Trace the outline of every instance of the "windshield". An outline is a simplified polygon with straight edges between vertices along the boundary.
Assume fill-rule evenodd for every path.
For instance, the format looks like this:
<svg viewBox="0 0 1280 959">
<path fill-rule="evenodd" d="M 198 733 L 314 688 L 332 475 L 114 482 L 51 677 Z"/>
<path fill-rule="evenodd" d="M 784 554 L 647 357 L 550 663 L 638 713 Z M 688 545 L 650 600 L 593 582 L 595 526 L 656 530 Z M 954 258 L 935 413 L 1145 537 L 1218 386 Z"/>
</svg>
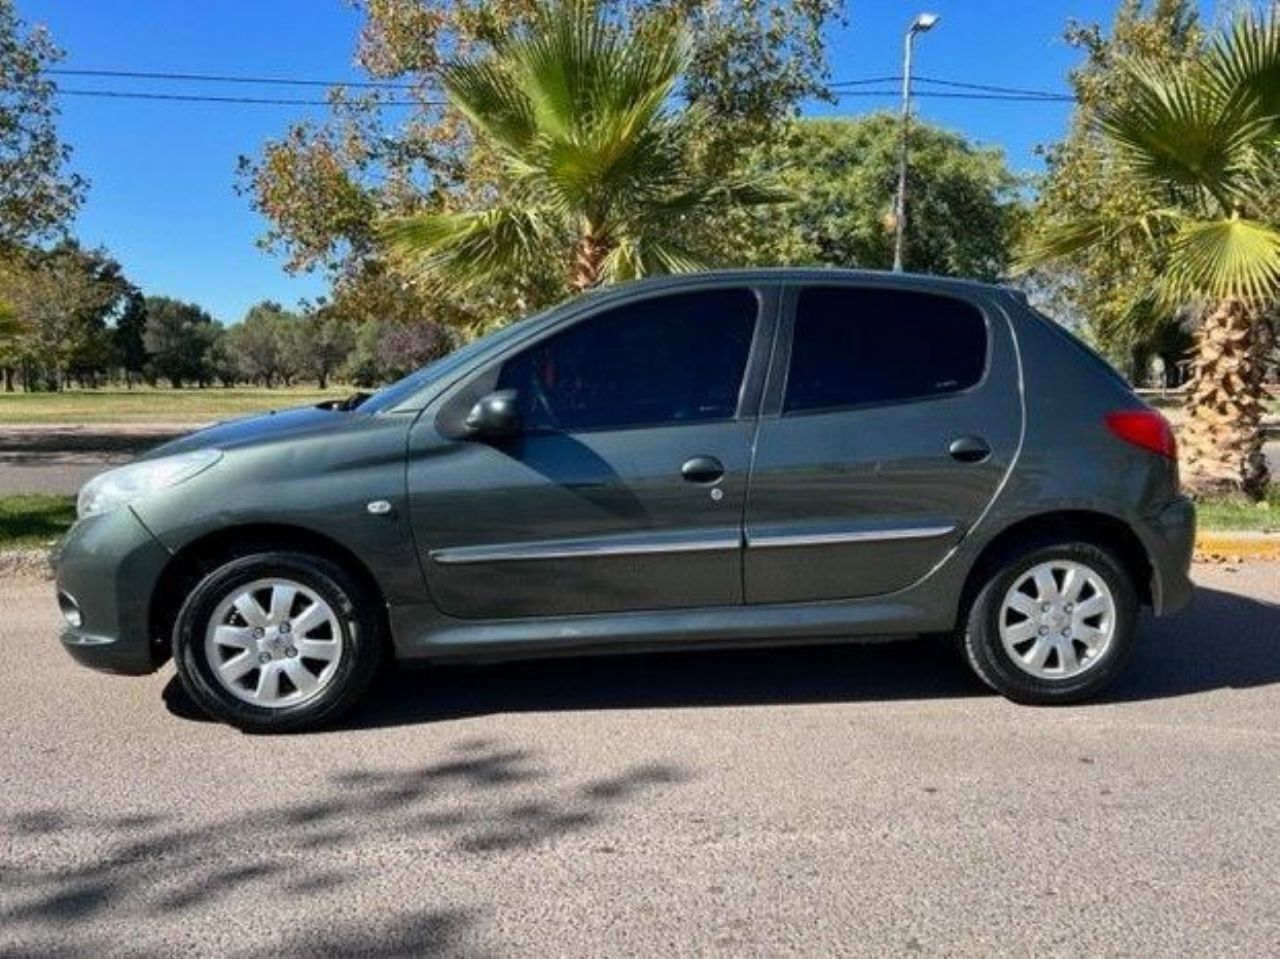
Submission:
<svg viewBox="0 0 1280 959">
<path fill-rule="evenodd" d="M 518 321 L 475 340 L 380 390 L 358 405 L 361 412 L 376 413 L 393 408 L 411 398 L 417 393 L 434 382 L 447 377 L 478 355 L 509 340 L 530 329 L 534 324 L 553 311 L 546 311 Z"/>
</svg>

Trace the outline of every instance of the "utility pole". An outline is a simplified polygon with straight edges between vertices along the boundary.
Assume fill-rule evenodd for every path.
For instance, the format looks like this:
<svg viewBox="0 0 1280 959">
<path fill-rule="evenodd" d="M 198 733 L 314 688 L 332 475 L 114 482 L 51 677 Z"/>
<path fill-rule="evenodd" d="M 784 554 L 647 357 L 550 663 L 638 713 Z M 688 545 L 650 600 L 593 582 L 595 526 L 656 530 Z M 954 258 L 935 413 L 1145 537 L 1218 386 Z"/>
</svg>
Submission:
<svg viewBox="0 0 1280 959">
<path fill-rule="evenodd" d="M 912 62 L 915 37 L 936 25 L 940 19 L 939 14 L 921 13 L 915 18 L 905 35 L 902 86 L 901 134 L 898 184 L 895 202 L 895 234 L 893 272 L 902 272 L 904 268 L 904 251 L 906 220 L 906 201 L 908 174 L 910 115 L 911 108 L 910 97 Z"/>
</svg>

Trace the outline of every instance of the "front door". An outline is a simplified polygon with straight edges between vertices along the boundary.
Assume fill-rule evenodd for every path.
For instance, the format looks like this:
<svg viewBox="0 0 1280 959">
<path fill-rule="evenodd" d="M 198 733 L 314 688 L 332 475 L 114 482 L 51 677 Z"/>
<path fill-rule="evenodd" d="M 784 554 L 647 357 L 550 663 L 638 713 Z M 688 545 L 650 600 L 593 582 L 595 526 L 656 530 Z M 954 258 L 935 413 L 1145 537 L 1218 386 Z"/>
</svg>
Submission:
<svg viewBox="0 0 1280 959">
<path fill-rule="evenodd" d="M 520 435 L 497 441 L 450 437 L 429 409 L 411 433 L 408 478 L 411 513 L 419 551 L 433 599 L 446 614 L 467 618 L 495 618 L 728 605 L 742 603 L 742 520 L 758 394 L 772 325 L 771 292 L 733 286 L 663 294 L 604 308 L 492 363 L 453 394 L 467 402 L 487 390 L 515 390 L 522 421 Z"/>
<path fill-rule="evenodd" d="M 747 603 L 843 599 L 888 593 L 914 583 L 945 558 L 992 501 L 1017 452 L 1022 420 L 1018 362 L 1006 319 L 996 309 L 986 312 L 975 302 L 909 286 L 813 285 L 790 293 L 765 409 L 761 418 L 746 520 L 745 588 Z"/>
</svg>

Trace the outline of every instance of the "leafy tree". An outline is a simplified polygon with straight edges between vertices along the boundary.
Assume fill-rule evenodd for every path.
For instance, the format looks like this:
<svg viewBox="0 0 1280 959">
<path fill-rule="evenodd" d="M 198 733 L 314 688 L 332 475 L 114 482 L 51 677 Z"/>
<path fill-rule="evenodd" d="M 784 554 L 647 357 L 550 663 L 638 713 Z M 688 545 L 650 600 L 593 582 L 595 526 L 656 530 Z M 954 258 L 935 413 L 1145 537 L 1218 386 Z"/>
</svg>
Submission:
<svg viewBox="0 0 1280 959">
<path fill-rule="evenodd" d="M 365 285 L 380 254 L 371 228 L 379 216 L 475 209 L 493 197 L 502 166 L 485 144 L 476 143 L 464 116 L 443 96 L 442 77 L 458 55 L 481 59 L 533 21 L 539 5 L 533 0 L 366 0 L 357 60 L 374 78 L 407 80 L 411 93 L 333 90 L 334 114 L 326 124 L 299 123 L 265 146 L 259 158 L 241 158 L 241 188 L 270 225 L 261 245 L 286 256 L 289 270 L 327 269 L 338 284 Z M 844 8 L 837 0 L 657 0 L 643 4 L 609 0 L 601 6 L 621 29 L 635 23 L 686 25 L 692 48 L 682 85 L 673 100 L 699 104 L 691 163 L 712 176 L 726 172 L 743 146 L 768 140 L 806 98 L 825 95 L 826 63 L 824 30 Z M 476 328 L 539 305 L 562 289 L 558 282 L 532 283 L 512 294 L 493 290 L 462 305 L 433 303 L 419 313 Z M 407 96 L 420 103 L 408 116 L 397 112 L 392 126 L 378 104 Z M 439 300 L 417 290 L 418 299 Z"/>
<path fill-rule="evenodd" d="M 355 385 L 364 388 L 375 387 L 389 380 L 382 363 L 381 354 L 381 343 L 384 335 L 386 323 L 375 320 L 368 320 L 354 326 L 354 342 L 353 349 L 343 368 L 344 377 Z"/>
<path fill-rule="evenodd" d="M 8 346 L 10 360 L 21 365 L 27 389 L 43 388 L 60 389 L 69 374 L 87 380 L 114 363 L 114 349 L 108 327 L 120 310 L 131 288 L 121 271 L 120 266 L 102 250 L 85 250 L 73 241 L 65 241 L 48 250 L 31 249 L 9 257 L 0 273 L 0 285 L 22 324 L 23 333 Z"/>
<path fill-rule="evenodd" d="M 1199 304 L 1201 317 L 1187 420 L 1182 432 L 1186 483 L 1197 493 L 1240 491 L 1255 499 L 1264 495 L 1268 479 L 1260 426 L 1265 397 L 1262 382 L 1267 345 L 1266 311 L 1280 298 L 1280 224 L 1275 217 L 1280 181 L 1280 16 L 1242 16 L 1191 64 L 1176 66 L 1139 59 L 1128 64 L 1132 85 L 1129 97 L 1099 107 L 1099 128 L 1111 153 L 1110 174 L 1117 188 L 1135 198 L 1130 209 L 1102 208 L 1091 214 L 1049 222 L 1029 252 L 1033 261 L 1048 261 L 1084 250 L 1114 251 L 1145 243 L 1160 271 L 1150 284 L 1151 300 L 1166 311 L 1188 303 Z"/>
<path fill-rule="evenodd" d="M 900 128 L 896 117 L 880 113 L 849 120 L 801 120 L 778 146 L 763 151 L 754 162 L 781 167 L 780 181 L 795 200 L 780 208 L 748 213 L 742 226 L 728 235 L 747 261 L 765 264 L 828 264 L 836 266 L 888 269 L 893 261 L 893 236 L 889 219 L 897 177 Z M 910 169 L 913 213 L 908 241 L 908 267 L 917 272 L 995 279 L 1003 275 L 1011 262 L 1015 232 L 1025 213 L 1018 194 L 1019 180 L 1008 169 L 1001 151 L 973 146 L 960 135 L 926 124 L 913 125 Z"/>
<path fill-rule="evenodd" d="M 228 348 L 234 357 L 240 377 L 270 388 L 278 378 L 286 382 L 296 363 L 288 354 L 294 347 L 286 325 L 296 324 L 298 317 L 274 301 L 264 301 L 251 307 L 241 322 L 229 328 L 226 335 Z"/>
<path fill-rule="evenodd" d="M 145 376 L 147 355 L 144 339 L 146 320 L 146 301 L 144 295 L 136 288 L 129 291 L 123 308 L 116 321 L 114 334 L 115 350 L 123 370 L 127 387 L 132 388 L 134 378 Z"/>
<path fill-rule="evenodd" d="M 602 282 L 697 268 L 704 260 L 684 244 L 681 226 L 742 205 L 771 202 L 777 197 L 753 183 L 705 177 L 689 163 L 694 131 L 694 110 L 672 111 L 666 106 L 689 59 L 687 43 L 678 31 L 661 24 L 627 33 L 608 23 L 592 3 L 567 0 L 541 8 L 531 28 L 497 45 L 495 54 L 456 62 L 444 70 L 444 85 L 451 102 L 467 118 L 476 138 L 498 158 L 501 167 L 496 202 L 479 209 L 428 213 L 386 221 L 383 230 L 394 253 L 444 290 L 464 294 L 497 281 L 544 275 L 560 262 L 568 268 L 570 287 L 579 292 Z"/>
<path fill-rule="evenodd" d="M 1084 53 L 1085 60 L 1069 77 L 1077 103 L 1065 140 L 1043 150 L 1047 168 L 1028 227 L 1028 235 L 1033 237 L 1055 222 L 1099 215 L 1126 217 L 1144 209 L 1144 194 L 1113 176 L 1114 150 L 1098 123 L 1099 112 L 1108 105 L 1131 98 L 1138 82 L 1127 66 L 1134 59 L 1172 67 L 1195 59 L 1204 41 L 1194 0 L 1122 0 L 1108 36 L 1098 24 L 1071 23 L 1066 33 L 1067 43 Z M 1112 244 L 1109 249 L 1086 248 L 1039 268 L 1031 282 L 1050 313 L 1077 327 L 1119 366 L 1136 378 L 1160 330 L 1177 323 L 1173 313 L 1158 308 L 1150 293 L 1162 267 L 1149 244 L 1136 238 L 1131 242 Z"/>
<path fill-rule="evenodd" d="M 314 379 L 321 390 L 327 389 L 331 378 L 349 358 L 355 348 L 356 336 L 354 326 L 322 310 L 315 310 L 308 313 L 298 322 L 297 347 L 302 373 Z"/>
<path fill-rule="evenodd" d="M 212 344 L 207 354 L 206 361 L 210 380 L 218 382 L 225 388 L 235 387 L 240 380 L 241 374 L 237 358 L 232 352 L 231 337 L 226 329 L 218 327 Z"/>
<path fill-rule="evenodd" d="M 442 328 L 434 324 L 409 323 L 386 323 L 380 332 L 378 354 L 383 381 L 388 381 L 400 378 L 447 353 L 451 347 L 450 339 Z"/>
<path fill-rule="evenodd" d="M 168 379 L 172 387 L 179 388 L 186 382 L 193 381 L 203 385 L 214 379 L 210 364 L 211 355 L 220 333 L 220 328 L 206 312 L 197 305 L 162 296 L 146 297 L 146 322 L 143 340 L 150 358 L 149 363 L 155 374 Z"/>
<path fill-rule="evenodd" d="M 0 365 L 3 369 L 4 391 L 10 393 L 14 392 L 14 361 L 18 351 L 18 345 L 25 331 L 25 327 L 12 305 L 0 299 Z"/>
<path fill-rule="evenodd" d="M 65 169 L 71 150 L 58 139 L 56 128 L 55 86 L 46 73 L 63 56 L 42 27 L 27 29 L 16 13 L 13 0 L 0 0 L 0 248 L 16 249 L 58 233 L 75 212 L 83 196 L 85 182 Z"/>
</svg>

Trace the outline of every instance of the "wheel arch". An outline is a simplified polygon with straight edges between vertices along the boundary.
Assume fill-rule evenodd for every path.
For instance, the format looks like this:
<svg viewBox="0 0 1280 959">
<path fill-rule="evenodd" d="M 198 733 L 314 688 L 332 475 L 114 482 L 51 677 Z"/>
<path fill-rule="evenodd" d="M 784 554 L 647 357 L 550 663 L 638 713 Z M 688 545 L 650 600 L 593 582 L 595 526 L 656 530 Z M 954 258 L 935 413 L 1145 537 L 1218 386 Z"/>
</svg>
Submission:
<svg viewBox="0 0 1280 959">
<path fill-rule="evenodd" d="M 988 576 L 1006 558 L 1029 543 L 1054 540 L 1085 542 L 1107 549 L 1115 555 L 1128 575 L 1142 603 L 1152 604 L 1154 568 L 1144 544 L 1127 522 L 1115 516 L 1091 510 L 1065 509 L 1022 518 L 1005 527 L 984 546 L 969 571 L 961 594 L 958 622 L 964 622 L 973 601 Z"/>
<path fill-rule="evenodd" d="M 187 543 L 174 554 L 155 583 L 150 600 L 148 620 L 152 637 L 157 646 L 158 659 L 170 655 L 173 629 L 180 607 L 191 590 L 202 578 L 224 563 L 237 557 L 261 551 L 293 550 L 322 557 L 340 566 L 357 581 L 366 594 L 375 600 L 384 643 L 390 641 L 390 625 L 385 596 L 375 577 L 355 553 L 332 538 L 313 530 L 287 524 L 258 523 L 224 528 Z"/>
</svg>

